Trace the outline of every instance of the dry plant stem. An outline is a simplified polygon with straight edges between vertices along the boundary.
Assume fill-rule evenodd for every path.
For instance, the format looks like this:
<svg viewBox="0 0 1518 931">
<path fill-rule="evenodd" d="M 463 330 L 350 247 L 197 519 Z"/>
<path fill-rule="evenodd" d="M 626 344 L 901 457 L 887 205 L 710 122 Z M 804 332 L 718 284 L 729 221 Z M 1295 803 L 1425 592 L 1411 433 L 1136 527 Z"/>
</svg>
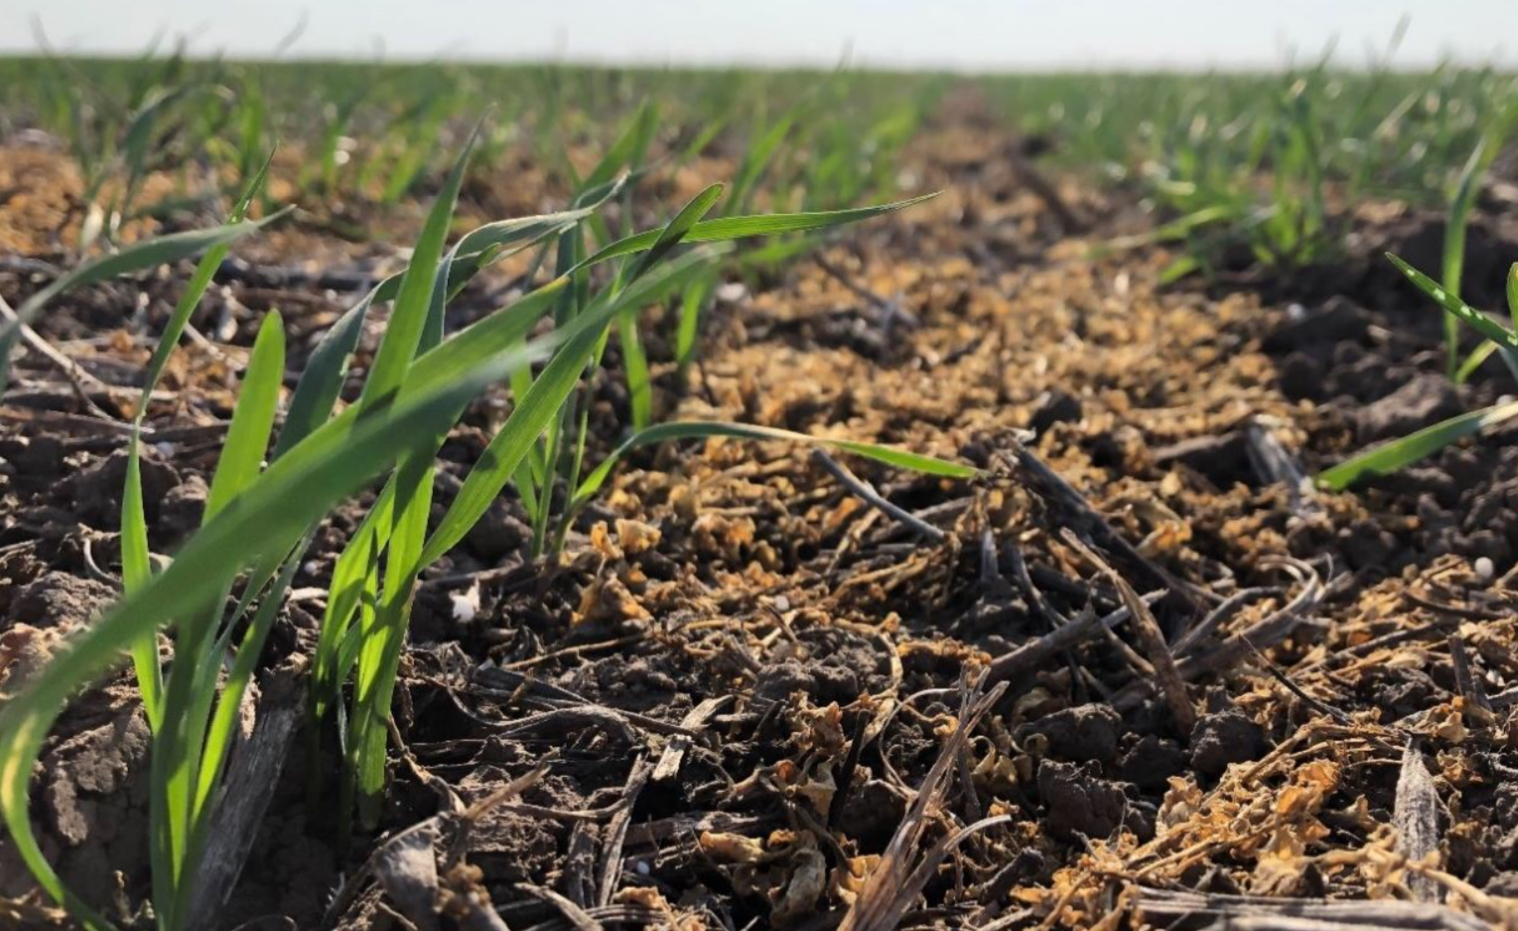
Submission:
<svg viewBox="0 0 1518 931">
<path fill-rule="evenodd" d="M 1448 645 L 1457 688 L 1460 695 L 1466 699 L 1477 712 L 1484 712 L 1489 716 L 1493 709 L 1493 705 L 1479 676 L 1475 674 L 1464 641 L 1457 632 L 1449 637 Z"/>
<path fill-rule="evenodd" d="M 609 823 L 603 830 L 603 859 L 596 886 L 596 905 L 603 907 L 609 906 L 620 885 L 623 859 L 623 850 L 634 807 L 653 770 L 644 757 L 640 756 L 634 763 L 626 785 L 623 801 Z"/>
<path fill-rule="evenodd" d="M 1397 785 L 1393 820 L 1398 832 L 1397 849 L 1411 860 L 1423 862 L 1439 850 L 1440 839 L 1438 827 L 1439 801 L 1437 790 L 1414 740 L 1409 740 L 1405 747 Z M 1426 902 L 1440 901 L 1440 888 L 1430 877 L 1420 874 L 1408 878 L 1408 887 L 1416 899 Z"/>
<path fill-rule="evenodd" d="M 1027 480 L 1035 491 L 1065 517 L 1067 524 L 1091 542 L 1115 556 L 1141 586 L 1150 590 L 1163 589 L 1168 592 L 1167 600 L 1180 616 L 1193 617 L 1198 613 L 1197 598 L 1191 593 L 1191 586 L 1155 565 L 1124 539 L 1082 495 L 1019 440 L 1010 437 L 1011 454 L 999 453 L 998 457 Z"/>
<path fill-rule="evenodd" d="M 1235 593 L 1208 613 L 1203 619 L 1190 629 L 1174 644 L 1173 651 L 1177 656 L 1186 656 L 1193 647 L 1246 604 L 1261 597 L 1277 593 L 1276 589 L 1261 587 L 1244 589 Z"/>
<path fill-rule="evenodd" d="M 1278 566 L 1296 577 L 1303 587 L 1287 605 L 1253 625 L 1245 631 L 1222 642 L 1215 650 L 1189 658 L 1181 664 L 1183 674 L 1189 678 L 1188 665 L 1197 667 L 1196 673 L 1231 668 L 1239 659 L 1258 649 L 1264 649 L 1282 641 L 1313 612 L 1326 594 L 1324 584 L 1314 569 L 1304 561 L 1282 559 L 1262 562 L 1262 567 Z"/>
<path fill-rule="evenodd" d="M 1354 727 L 1354 721 L 1344 712 L 1307 693 L 1302 687 L 1298 685 L 1278 666 L 1256 648 L 1253 648 L 1255 659 L 1278 682 L 1289 692 L 1314 710 L 1331 718 L 1346 726 Z"/>
<path fill-rule="evenodd" d="M 989 681 L 993 683 L 1016 679 L 1046 665 L 1052 658 L 1105 628 L 1112 628 L 1130 618 L 1131 612 L 1127 606 L 1101 617 L 1089 612 L 1084 613 L 1053 631 L 994 660 L 989 668 Z M 1147 604 L 1155 604 L 1164 597 L 1165 591 L 1146 593 L 1141 600 Z"/>
<path fill-rule="evenodd" d="M 23 412 L 19 406 L 10 406 L 15 403 L 14 388 L 6 400 L 6 406 L 0 408 L 0 422 L 20 424 L 35 424 L 56 425 L 68 430 L 96 431 L 99 435 L 85 438 L 75 445 L 83 447 L 92 447 L 97 445 L 114 447 L 120 444 L 121 439 L 130 436 L 133 429 L 131 424 L 112 419 L 103 420 L 98 417 L 48 410 Z M 154 435 L 145 430 L 144 437 Z"/>
<path fill-rule="evenodd" d="M 1414 605 L 1456 618 L 1481 621 L 1493 621 L 1506 619 L 1510 616 L 1500 611 L 1468 605 L 1456 605 L 1448 604 L 1429 598 L 1409 589 L 1403 593 L 1403 597 Z"/>
<path fill-rule="evenodd" d="M 815 264 L 827 274 L 857 296 L 866 301 L 885 315 L 885 322 L 888 326 L 898 318 L 913 320 L 912 316 L 900 306 L 900 302 L 887 299 L 853 281 L 847 273 L 819 254 L 812 257 Z"/>
<path fill-rule="evenodd" d="M 1012 564 L 1014 577 L 1023 593 L 1051 630 L 1056 630 L 1068 623 L 1067 619 L 1048 602 L 1043 593 L 1035 583 L 1021 548 L 1015 539 L 1009 539 L 1004 549 Z"/>
<path fill-rule="evenodd" d="M 1324 596 L 1325 589 L 1317 573 L 1307 564 L 1294 560 L 1278 560 L 1277 564 L 1296 576 L 1302 584 L 1301 590 L 1287 605 L 1269 615 L 1242 632 L 1229 637 L 1210 650 L 1183 658 L 1176 667 L 1183 680 L 1190 681 L 1206 674 L 1232 668 L 1244 657 L 1269 648 L 1289 636 L 1293 629 L 1314 611 Z M 1120 712 L 1132 711 L 1151 690 L 1148 682 L 1135 682 L 1124 688 L 1115 698 L 1114 705 Z"/>
<path fill-rule="evenodd" d="M 582 908 L 592 908 L 595 895 L 594 871 L 599 841 L 599 828 L 593 824 L 579 823 L 574 825 L 569 834 L 562 884 L 570 900 Z"/>
<path fill-rule="evenodd" d="M 425 840 L 428 853 L 436 860 L 442 860 L 445 866 L 452 866 L 467 849 L 468 836 L 476 823 L 491 812 L 536 784 L 548 771 L 544 764 L 522 776 L 511 781 L 462 811 L 440 813 L 393 835 L 370 855 L 363 865 L 349 876 L 334 893 L 323 920 L 323 926 L 332 926 L 372 879 L 379 879 L 381 870 L 385 870 L 397 851 Z"/>
<path fill-rule="evenodd" d="M 1144 888 L 1139 891 L 1137 911 L 1149 924 L 1165 925 L 1213 916 L 1230 928 L 1330 931 L 1336 928 L 1380 928 L 1410 931 L 1486 931 L 1488 924 L 1470 915 L 1440 906 L 1391 900 L 1371 901 L 1343 901 L 1198 893 L 1182 890 Z"/>
<path fill-rule="evenodd" d="M 901 918 L 917 895 L 911 882 L 921 866 L 932 858 L 932 852 L 921 858 L 917 852 L 931 819 L 932 810 L 941 804 L 951 782 L 960 747 L 968 741 L 969 734 L 1006 690 L 1005 684 L 996 685 L 986 693 L 984 675 L 980 683 L 962 689 L 960 710 L 955 728 L 922 783 L 880 860 L 865 878 L 862 889 L 839 926 L 839 931 L 890 931 L 900 926 Z"/>
<path fill-rule="evenodd" d="M 1310 478 L 1272 432 L 1256 420 L 1252 420 L 1245 429 L 1246 447 L 1251 464 L 1260 478 L 1268 484 L 1279 483 L 1286 487 L 1291 511 L 1298 521 L 1315 522 L 1326 517 L 1326 512 L 1317 497 L 1317 491 Z"/>
<path fill-rule="evenodd" d="M 1512 928 L 1518 925 L 1518 903 L 1512 898 L 1490 895 L 1448 872 L 1429 866 L 1423 862 L 1408 859 L 1405 855 L 1374 846 L 1369 846 L 1357 851 L 1332 851 L 1317 858 L 1319 862 L 1332 866 L 1355 863 L 1368 859 L 1376 862 L 1378 866 L 1404 870 L 1432 880 L 1448 892 L 1456 894 L 1476 917 L 1487 922 L 1486 927 Z M 1445 908 L 1444 913 L 1460 915 Z"/>
<path fill-rule="evenodd" d="M 591 644 L 585 644 L 565 648 L 525 660 L 515 662 L 504 668 L 513 670 L 531 668 L 553 660 L 607 650 L 612 650 L 637 643 L 647 638 L 647 634 L 639 633 L 607 641 Z"/>
<path fill-rule="evenodd" d="M 692 744 L 692 738 L 684 734 L 675 734 L 667 743 L 651 776 L 653 782 L 668 782 L 674 780 L 680 770 L 686 752 Z M 687 713 L 681 722 L 681 726 L 690 731 L 697 731 L 709 724 L 712 718 L 735 697 L 728 695 L 705 699 Z"/>
<path fill-rule="evenodd" d="M 108 385 L 81 369 L 76 362 L 57 350 L 28 325 L 20 324 L 20 330 L 23 341 L 31 348 L 51 363 L 66 377 L 78 398 L 92 415 L 111 422 L 116 419 L 99 407 L 88 394 L 92 390 L 109 394 L 114 386 Z M 0 316 L 6 323 L 13 324 L 20 322 L 17 315 L 4 298 L 0 296 Z"/>
<path fill-rule="evenodd" d="M 493 724 L 500 734 L 526 733 L 547 723 L 561 722 L 567 718 L 608 724 L 623 733 L 631 733 L 634 727 L 660 734 L 683 736 L 691 740 L 699 739 L 700 733 L 669 722 L 653 718 L 636 712 L 616 710 L 576 696 L 571 699 L 553 697 L 534 701 L 533 707 L 543 707 L 550 710 L 520 720 Z M 467 691 L 498 701 L 512 701 L 519 697 L 517 692 L 473 685 Z M 480 672 L 502 672 L 503 670 L 487 669 Z"/>
<path fill-rule="evenodd" d="M 1159 835 L 1135 851 L 1127 859 L 1131 878 L 1136 881 L 1172 865 L 1183 862 L 1210 848 L 1211 841 L 1195 843 L 1181 849 L 1165 853 L 1187 837 L 1184 831 L 1170 831 Z M 1284 762 L 1289 761 L 1293 748 L 1306 742 L 1315 732 L 1312 726 L 1302 728 L 1244 771 L 1232 770 L 1226 773 L 1222 781 L 1202 798 L 1203 805 L 1241 786 L 1248 786 L 1258 779 L 1277 770 Z M 1145 866 L 1135 865 L 1150 860 Z"/>
<path fill-rule="evenodd" d="M 299 670 L 285 669 L 274 671 L 263 683 L 264 696 L 258 700 L 250 688 L 243 703 L 251 736 L 234 749 L 222 790 L 223 803 L 216 811 L 190 905 L 187 928 L 212 927 L 231 894 L 252 849 L 260 825 L 277 786 L 279 775 L 302 720 L 305 697 L 304 679 Z"/>
<path fill-rule="evenodd" d="M 943 531 L 923 521 L 916 516 L 885 499 L 872 485 L 861 479 L 822 450 L 813 450 L 813 459 L 851 492 L 879 511 L 918 534 L 936 543 L 944 541 L 946 535 Z"/>
<path fill-rule="evenodd" d="M 549 887 L 525 883 L 520 883 L 515 887 L 524 893 L 540 900 L 556 908 L 573 931 L 603 931 L 603 925 L 579 905 Z"/>
<path fill-rule="evenodd" d="M 463 812 L 465 806 L 462 800 L 447 782 L 426 769 L 416 758 L 392 716 L 386 722 L 388 732 L 397 754 L 418 782 L 428 787 L 438 799 L 442 810 L 453 813 Z"/>
<path fill-rule="evenodd" d="M 1317 672 L 1327 667 L 1336 667 L 1335 672 L 1342 672 L 1359 664 L 1344 665 L 1348 660 L 1370 656 L 1379 650 L 1417 639 L 1433 638 L 1460 625 L 1460 615 L 1450 615 L 1419 626 L 1394 631 L 1342 649 L 1330 655 L 1302 666 L 1296 670 L 1299 675 Z M 1410 593 L 1405 593 L 1404 598 L 1415 604 L 1435 610 L 1440 610 L 1436 603 L 1423 601 Z"/>
<path fill-rule="evenodd" d="M 1064 200 L 1055 187 L 1020 149 L 1015 142 L 1006 148 L 1006 157 L 1018 177 L 1045 205 L 1058 221 L 1067 235 L 1077 235 L 1085 229 L 1086 224 Z"/>
<path fill-rule="evenodd" d="M 1082 542 L 1076 535 L 1066 529 L 1061 532 L 1062 539 L 1079 552 L 1110 580 L 1117 589 L 1134 622 L 1132 627 L 1143 651 L 1152 667 L 1159 686 L 1179 729 L 1184 733 L 1190 733 L 1196 722 L 1195 709 L 1188 695 L 1172 654 L 1158 625 L 1148 607 L 1123 577 L 1093 550 Z"/>
</svg>

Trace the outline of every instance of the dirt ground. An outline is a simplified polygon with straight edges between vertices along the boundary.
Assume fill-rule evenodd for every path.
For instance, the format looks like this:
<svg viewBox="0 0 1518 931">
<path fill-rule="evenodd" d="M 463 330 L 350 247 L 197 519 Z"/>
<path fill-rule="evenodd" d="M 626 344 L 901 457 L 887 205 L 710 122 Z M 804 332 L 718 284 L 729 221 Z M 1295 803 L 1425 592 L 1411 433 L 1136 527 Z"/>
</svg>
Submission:
<svg viewBox="0 0 1518 931">
<path fill-rule="evenodd" d="M 884 442 L 975 463 L 988 474 L 970 483 L 918 477 L 840 456 L 839 461 L 927 526 L 912 527 L 871 508 L 810 455 L 784 444 L 692 443 L 639 453 L 583 518 L 562 560 L 529 562 L 522 511 L 511 494 L 422 585 L 395 714 L 399 737 L 382 834 L 339 843 L 332 803 L 305 806 L 306 741 L 294 740 L 221 928 L 477 928 L 486 896 L 510 929 L 977 928 L 1199 926 L 1219 912 L 1265 914 L 1283 900 L 1378 899 L 1376 909 L 1302 913 L 1381 926 L 1472 927 L 1518 921 L 1518 656 L 1514 652 L 1518 427 L 1449 451 L 1352 495 L 1321 494 L 1299 479 L 1355 449 L 1492 401 L 1509 389 L 1495 360 L 1464 388 L 1442 379 L 1439 318 L 1379 255 L 1393 247 L 1420 268 L 1437 267 L 1440 222 L 1391 203 L 1361 212 L 1345 260 L 1334 268 L 1160 287 L 1161 249 L 1092 255 L 1091 247 L 1149 224 L 1130 193 L 1061 180 L 1042 198 L 1004 129 L 950 109 L 910 150 L 904 169 L 942 197 L 862 228 L 778 275 L 724 287 L 691 372 L 656 366 L 658 416 L 712 417 Z M 59 302 L 38 330 L 80 370 L 71 378 L 33 351 L 20 358 L 0 416 L 0 694 L 8 691 L 118 591 L 117 515 L 133 386 L 187 268 L 100 286 Z M 245 265 L 211 291 L 155 402 L 144 478 L 154 550 L 169 553 L 197 524 L 236 378 L 262 311 L 278 306 L 292 334 L 292 370 L 355 294 L 343 286 L 394 263 L 418 213 L 389 218 L 385 243 L 354 244 L 304 220 L 238 251 Z M 59 723 L 34 784 L 37 827 L 66 882 L 125 923 L 145 921 L 148 734 L 126 674 L 80 698 Z M 15 305 L 64 259 L 54 232 L 69 222 L 69 175 L 52 152 L 0 148 L 0 189 L 27 189 L 0 206 L 0 292 Z M 276 706 L 304 666 L 331 566 L 358 512 L 348 509 L 321 534 L 267 650 L 260 701 Z M 1488 202 L 1472 228 L 1468 299 L 1495 308 L 1506 263 L 1518 257 L 1518 213 Z M 445 446 L 435 506 L 440 516 L 503 410 L 486 398 Z M 49 923 L 9 845 L 0 840 L 0 923 Z M 595 380 L 594 442 L 609 449 L 628 421 L 619 378 Z M 488 283 L 467 291 L 452 326 L 494 307 Z M 660 183 L 672 198 L 723 168 L 717 160 Z M 465 214 L 486 213 L 500 197 L 488 184 L 465 196 Z M 551 180 L 539 173 L 513 203 L 552 200 Z M 657 315 L 647 329 L 653 359 L 670 358 Z"/>
</svg>

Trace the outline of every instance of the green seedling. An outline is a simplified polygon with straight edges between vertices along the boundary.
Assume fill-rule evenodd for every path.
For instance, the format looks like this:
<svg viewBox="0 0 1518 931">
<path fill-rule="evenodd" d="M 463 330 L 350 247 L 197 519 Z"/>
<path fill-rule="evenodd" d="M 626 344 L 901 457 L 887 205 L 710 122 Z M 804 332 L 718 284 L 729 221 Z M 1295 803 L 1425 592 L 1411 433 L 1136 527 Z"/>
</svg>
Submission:
<svg viewBox="0 0 1518 931">
<path fill-rule="evenodd" d="M 1389 475 L 1437 452 L 1452 443 L 1481 433 L 1518 416 L 1518 402 L 1506 402 L 1451 418 L 1406 436 L 1379 445 L 1319 474 L 1316 482 L 1322 487 L 1338 491 L 1375 477 Z M 1468 325 L 1490 342 L 1514 371 L 1518 373 L 1518 332 L 1465 303 L 1452 293 L 1396 256 L 1388 254 L 1389 258 L 1412 283 L 1436 302 L 1450 317 Z M 1508 273 L 1507 294 L 1512 318 L 1518 326 L 1518 263 Z"/>
</svg>

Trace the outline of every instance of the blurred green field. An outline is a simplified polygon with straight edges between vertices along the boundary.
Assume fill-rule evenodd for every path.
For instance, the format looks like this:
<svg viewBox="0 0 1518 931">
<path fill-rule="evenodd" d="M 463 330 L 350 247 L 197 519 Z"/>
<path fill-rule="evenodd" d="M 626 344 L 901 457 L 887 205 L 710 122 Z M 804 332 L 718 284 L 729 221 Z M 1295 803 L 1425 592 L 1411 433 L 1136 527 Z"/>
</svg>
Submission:
<svg viewBox="0 0 1518 931">
<path fill-rule="evenodd" d="M 931 123 L 964 118 L 942 108 L 948 94 L 968 94 L 992 128 L 1029 139 L 1048 165 L 1134 190 L 1151 201 L 1164 221 L 1155 236 L 1185 241 L 1189 260 L 1175 272 L 1209 271 L 1231 247 L 1244 246 L 1259 263 L 1289 267 L 1331 261 L 1343 230 L 1337 219 L 1362 200 L 1392 198 L 1418 205 L 1443 205 L 1468 158 L 1484 138 L 1499 150 L 1513 118 L 1518 78 L 1505 72 L 1444 67 L 1428 73 L 1335 70 L 1323 64 L 1266 74 L 1046 74 L 979 76 L 853 71 L 670 70 L 531 65 L 199 61 L 149 54 L 133 59 L 0 58 L 0 139 L 34 128 L 58 138 L 78 164 L 91 202 L 115 184 L 108 213 L 120 220 L 173 206 L 137 200 L 141 179 L 151 172 L 178 173 L 182 197 L 193 200 L 209 180 L 231 191 L 278 144 L 298 154 L 293 182 L 302 202 L 334 197 L 389 205 L 433 188 L 468 127 L 489 114 L 474 172 L 497 172 L 509 150 L 523 150 L 536 166 L 574 180 L 573 152 L 604 147 L 635 110 L 648 103 L 658 111 L 653 149 L 661 164 L 678 166 L 701 154 L 729 155 L 738 167 L 731 203 L 746 209 L 761 188 L 773 209 L 831 209 L 894 193 L 903 149 Z"/>
</svg>

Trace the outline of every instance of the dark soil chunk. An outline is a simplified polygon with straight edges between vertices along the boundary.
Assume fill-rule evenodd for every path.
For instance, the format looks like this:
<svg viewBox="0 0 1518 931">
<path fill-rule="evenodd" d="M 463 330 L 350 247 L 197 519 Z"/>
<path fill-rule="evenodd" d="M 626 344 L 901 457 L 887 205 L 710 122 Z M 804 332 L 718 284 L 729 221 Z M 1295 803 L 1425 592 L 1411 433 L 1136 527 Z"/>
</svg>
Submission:
<svg viewBox="0 0 1518 931">
<path fill-rule="evenodd" d="M 96 692 L 82 698 L 81 704 L 99 709 L 105 720 L 66 739 L 43 755 L 44 775 L 40 781 L 40 794 L 45 806 L 44 838 L 57 845 L 59 870 L 66 883 L 96 902 L 111 902 L 115 897 L 114 871 L 123 870 L 133 877 L 146 876 L 147 856 L 148 800 L 146 796 L 149 733 L 146 720 L 136 702 L 117 702 L 106 693 Z"/>
<path fill-rule="evenodd" d="M 1475 306 L 1493 308 L 1500 306 L 1504 298 L 1502 286 L 1507 271 L 1518 252 L 1518 241 L 1512 224 L 1496 222 L 1477 212 L 1467 224 L 1461 297 Z M 1446 216 L 1441 212 L 1416 217 L 1396 232 L 1390 250 L 1417 268 L 1426 271 L 1438 270 L 1442 261 L 1447 222 Z"/>
<path fill-rule="evenodd" d="M 1435 683 L 1429 674 L 1419 669 L 1400 667 L 1384 667 L 1370 671 L 1362 683 L 1362 689 L 1369 691 L 1370 701 L 1382 710 L 1382 719 L 1389 722 L 1399 720 L 1411 714 L 1425 709 L 1444 693 Z"/>
<path fill-rule="evenodd" d="M 836 696 L 841 693 L 848 702 L 859 695 L 858 677 L 848 670 L 835 667 L 806 664 L 796 660 L 788 660 L 763 669 L 755 683 L 754 694 L 756 698 L 771 701 L 783 701 L 798 693 L 803 693 L 815 700 L 822 700 L 825 694 Z"/>
<path fill-rule="evenodd" d="M 1199 774 L 1211 777 L 1220 776 L 1230 764 L 1252 761 L 1263 755 L 1268 748 L 1263 729 L 1239 709 L 1229 708 L 1202 716 L 1197 722 L 1191 736 L 1190 763 Z"/>
<path fill-rule="evenodd" d="M 1059 758 L 1078 762 L 1091 761 L 1110 763 L 1117 759 L 1118 735 L 1123 721 L 1116 711 L 1106 704 L 1087 704 L 1061 710 L 1037 720 L 1021 729 L 1025 733 L 1037 733 L 1048 740 L 1048 754 Z"/>
<path fill-rule="evenodd" d="M 1151 735 L 1144 736 L 1123 754 L 1118 771 L 1123 780 L 1134 784 L 1146 792 L 1161 792 L 1167 787 L 1169 778 L 1182 772 L 1188 762 L 1186 753 L 1173 741 Z"/>
<path fill-rule="evenodd" d="M 204 479 L 197 474 L 190 473 L 178 484 L 165 493 L 158 506 L 158 520 L 149 530 L 170 545 L 185 538 L 201 525 L 209 489 Z"/>
<path fill-rule="evenodd" d="M 11 621 L 46 628 L 54 627 L 69 629 L 86 623 L 95 617 L 117 598 L 118 593 L 104 583 L 59 572 L 51 572 L 22 588 L 11 602 Z"/>
<path fill-rule="evenodd" d="M 34 436 L 10 436 L 0 440 L 0 456 L 13 465 L 19 474 L 29 476 L 55 476 L 60 472 L 65 451 L 63 445 L 57 437 L 46 435 Z"/>
<path fill-rule="evenodd" d="M 514 515 L 505 501 L 497 499 L 479 522 L 472 527 L 466 536 L 466 544 L 475 555 L 488 563 L 494 563 L 520 551 L 531 538 L 533 530 Z"/>
<path fill-rule="evenodd" d="M 1048 811 L 1047 824 L 1052 835 L 1069 840 L 1079 835 L 1091 838 L 1106 838 L 1130 818 L 1129 800 L 1122 784 L 1101 778 L 1099 766 L 1092 764 L 1074 764 L 1045 759 L 1040 763 L 1037 775 L 1037 788 Z"/>
<path fill-rule="evenodd" d="M 1332 343 L 1348 340 L 1361 341 L 1375 321 L 1374 315 L 1348 298 L 1337 296 L 1331 298 L 1316 310 L 1304 312 L 1301 317 L 1268 335 L 1261 345 L 1267 352 L 1278 353 L 1326 350 Z"/>
<path fill-rule="evenodd" d="M 1395 536 L 1371 519 L 1362 519 L 1338 531 L 1338 544 L 1350 566 L 1356 570 L 1376 567 L 1389 570 L 1391 557 L 1398 548 L 1398 542 Z"/>
<path fill-rule="evenodd" d="M 128 456 L 123 448 L 64 480 L 59 487 L 70 495 L 77 512 L 88 522 L 98 526 L 115 528 L 119 526 L 121 498 L 126 472 Z M 157 460 L 145 447 L 140 462 L 144 511 L 150 527 L 159 520 L 159 504 L 180 481 L 179 475 L 172 467 Z"/>
<path fill-rule="evenodd" d="M 1403 435 L 1462 412 L 1464 408 L 1459 391 L 1449 379 L 1439 374 L 1418 375 L 1394 392 L 1362 408 L 1357 416 L 1357 434 L 1362 443 Z"/>
<path fill-rule="evenodd" d="M 900 824 L 906 810 L 906 801 L 881 780 L 869 780 L 856 788 L 844 805 L 838 821 L 838 829 L 846 835 L 869 847 L 885 846 Z"/>
<path fill-rule="evenodd" d="M 1071 423 L 1081 420 L 1083 409 L 1079 399 L 1069 393 L 1055 390 L 1044 393 L 1039 399 L 1029 422 L 1029 428 L 1039 434 L 1044 433 L 1057 423 Z"/>
<path fill-rule="evenodd" d="M 1282 359 L 1278 369 L 1279 388 L 1285 396 L 1294 400 L 1301 400 L 1317 396 L 1322 388 L 1325 363 L 1300 352 L 1295 352 Z"/>
<path fill-rule="evenodd" d="M 1482 888 L 1482 891 L 1489 895 L 1507 897 L 1518 897 L 1518 872 L 1512 871 L 1508 871 L 1495 874 Z"/>
<path fill-rule="evenodd" d="M 1175 463 L 1180 463 L 1206 476 L 1217 485 L 1225 488 L 1252 475 L 1247 446 L 1241 433 L 1232 432 L 1221 435 L 1195 437 L 1151 450 L 1151 455 L 1156 466 L 1163 468 Z"/>
</svg>

